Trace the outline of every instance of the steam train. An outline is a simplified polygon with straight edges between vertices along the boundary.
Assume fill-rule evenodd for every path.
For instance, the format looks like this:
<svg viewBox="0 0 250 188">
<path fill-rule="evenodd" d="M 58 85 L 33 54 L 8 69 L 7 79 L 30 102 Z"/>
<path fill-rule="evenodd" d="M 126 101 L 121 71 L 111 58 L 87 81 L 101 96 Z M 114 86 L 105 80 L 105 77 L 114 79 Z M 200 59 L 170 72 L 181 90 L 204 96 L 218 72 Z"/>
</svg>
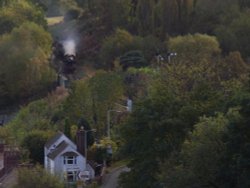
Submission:
<svg viewBox="0 0 250 188">
<path fill-rule="evenodd" d="M 72 54 L 68 55 L 70 54 L 65 54 L 62 61 L 63 62 L 62 67 L 62 73 L 66 75 L 73 74 L 75 72 L 76 68 L 76 56 Z"/>
<path fill-rule="evenodd" d="M 67 78 L 70 75 L 74 74 L 74 73 L 76 69 L 76 54 L 74 53 L 70 54 L 66 52 L 64 47 L 62 43 L 57 41 L 56 40 L 53 44 L 53 52 L 55 59 L 56 63 L 58 61 L 61 63 L 59 64 L 57 70 L 58 74 L 62 74 L 66 76 Z"/>
</svg>

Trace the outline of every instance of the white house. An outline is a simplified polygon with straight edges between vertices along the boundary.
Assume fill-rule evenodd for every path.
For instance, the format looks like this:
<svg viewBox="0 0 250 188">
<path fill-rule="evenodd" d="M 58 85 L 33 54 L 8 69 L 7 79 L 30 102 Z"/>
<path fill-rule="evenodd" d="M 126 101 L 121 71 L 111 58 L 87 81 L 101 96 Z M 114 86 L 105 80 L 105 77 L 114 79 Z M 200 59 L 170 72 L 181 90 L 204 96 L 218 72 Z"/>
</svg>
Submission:
<svg viewBox="0 0 250 188">
<path fill-rule="evenodd" d="M 86 163 L 86 158 L 78 151 L 82 151 L 77 148 L 78 143 L 77 145 L 74 143 L 62 133 L 60 132 L 59 132 L 45 144 L 44 151 L 44 161 L 45 169 L 50 172 L 50 173 L 58 176 L 63 180 L 67 182 L 77 182 L 75 181 L 82 180 L 93 179 L 95 175 L 94 170 L 90 165 Z M 80 146 L 84 145 L 84 143 L 79 143 Z M 85 139 L 80 139 L 83 140 Z"/>
</svg>

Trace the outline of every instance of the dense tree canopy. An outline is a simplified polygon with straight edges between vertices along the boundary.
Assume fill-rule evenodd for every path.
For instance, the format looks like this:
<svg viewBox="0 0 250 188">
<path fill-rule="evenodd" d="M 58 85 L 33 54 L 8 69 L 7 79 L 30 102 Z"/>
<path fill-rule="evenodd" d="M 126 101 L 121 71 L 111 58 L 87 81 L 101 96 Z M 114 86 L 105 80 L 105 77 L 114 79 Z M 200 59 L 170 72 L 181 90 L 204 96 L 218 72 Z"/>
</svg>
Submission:
<svg viewBox="0 0 250 188">
<path fill-rule="evenodd" d="M 14 100 L 18 101 L 22 98 L 32 95 L 34 92 L 38 92 L 45 88 L 49 86 L 55 78 L 53 70 L 49 66 L 48 62 L 48 58 L 50 54 L 51 48 L 51 37 L 44 29 L 37 25 L 33 23 L 26 22 L 18 28 L 16 28 L 9 34 L 3 35 L 0 39 L 0 48 L 1 58 L 0 62 L 1 68 L 0 72 L 1 82 L 0 86 L 1 90 L 1 104 L 4 104 L 4 102 L 10 102 Z"/>
<path fill-rule="evenodd" d="M 0 106 L 34 97 L 34 93 L 47 92 L 54 78 L 54 72 L 50 69 L 48 61 L 51 51 L 52 38 L 45 29 L 44 10 L 47 16 L 65 15 L 61 22 L 49 27 L 52 34 L 62 40 L 72 35 L 77 43 L 77 79 L 79 73 L 79 80 L 71 81 L 69 89 L 49 94 L 47 98 L 33 102 L 22 108 L 15 118 L 5 127 L 0 127 L 0 137 L 11 143 L 14 137 L 30 154 L 32 161 L 42 162 L 41 149 L 48 136 L 59 129 L 73 139 L 77 130 L 81 126 L 88 130 L 92 128 L 97 129 L 98 140 L 105 140 L 100 150 L 92 157 L 99 161 L 106 159 L 106 147 L 111 144 L 115 149 L 115 143 L 102 137 L 107 136 L 108 113 L 113 109 L 110 120 L 112 137 L 119 146 L 119 156 L 129 159 L 130 172 L 123 174 L 120 182 L 122 187 L 153 187 L 188 188 L 219 187 L 224 188 L 249 187 L 249 145 L 250 141 L 249 128 L 249 41 L 250 24 L 249 13 L 249 0 L 94 0 L 19 0 L 12 1 L 0 0 L 0 66 Z M 126 97 L 133 97 L 133 109 L 130 114 L 119 109 L 116 103 L 124 102 Z M 24 176 L 20 176 L 19 185 L 29 185 Z M 60 186 L 45 176 L 54 187 Z M 89 145 L 93 144 L 93 136 L 90 136 Z M 38 180 L 34 178 L 31 183 Z"/>
<path fill-rule="evenodd" d="M 25 22 L 29 21 L 37 24 L 45 28 L 47 24 L 45 19 L 44 16 L 44 12 L 38 7 L 37 7 L 30 3 L 24 0 L 20 0 L 22 1 L 12 1 L 7 4 L 1 8 L 0 9 L 0 34 L 8 33 L 14 28 L 19 26 Z"/>
</svg>

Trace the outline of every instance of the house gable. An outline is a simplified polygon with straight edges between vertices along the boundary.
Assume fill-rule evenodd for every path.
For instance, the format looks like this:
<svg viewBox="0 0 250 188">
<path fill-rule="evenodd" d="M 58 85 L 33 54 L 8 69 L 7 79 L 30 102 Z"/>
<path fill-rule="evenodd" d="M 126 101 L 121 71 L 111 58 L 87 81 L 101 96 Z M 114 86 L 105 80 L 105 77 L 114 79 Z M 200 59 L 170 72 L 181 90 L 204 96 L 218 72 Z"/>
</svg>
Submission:
<svg viewBox="0 0 250 188">
<path fill-rule="evenodd" d="M 76 150 L 77 147 L 76 146 L 72 141 L 61 132 L 58 132 L 56 135 L 46 142 L 48 143 L 45 144 L 44 151 L 45 157 L 59 147 L 60 143 L 61 145 L 63 141 L 65 142 L 69 145 Z"/>
</svg>

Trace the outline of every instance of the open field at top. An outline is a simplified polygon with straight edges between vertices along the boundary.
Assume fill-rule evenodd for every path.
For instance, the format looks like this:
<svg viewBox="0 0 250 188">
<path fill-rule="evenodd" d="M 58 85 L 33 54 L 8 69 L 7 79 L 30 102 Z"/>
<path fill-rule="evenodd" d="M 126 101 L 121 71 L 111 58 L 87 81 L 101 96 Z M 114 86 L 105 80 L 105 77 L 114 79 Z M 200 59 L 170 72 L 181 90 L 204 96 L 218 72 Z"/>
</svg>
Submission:
<svg viewBox="0 0 250 188">
<path fill-rule="evenodd" d="M 56 17 L 48 17 L 46 18 L 49 26 L 50 26 L 54 25 L 63 21 L 63 16 L 60 16 Z"/>
</svg>

